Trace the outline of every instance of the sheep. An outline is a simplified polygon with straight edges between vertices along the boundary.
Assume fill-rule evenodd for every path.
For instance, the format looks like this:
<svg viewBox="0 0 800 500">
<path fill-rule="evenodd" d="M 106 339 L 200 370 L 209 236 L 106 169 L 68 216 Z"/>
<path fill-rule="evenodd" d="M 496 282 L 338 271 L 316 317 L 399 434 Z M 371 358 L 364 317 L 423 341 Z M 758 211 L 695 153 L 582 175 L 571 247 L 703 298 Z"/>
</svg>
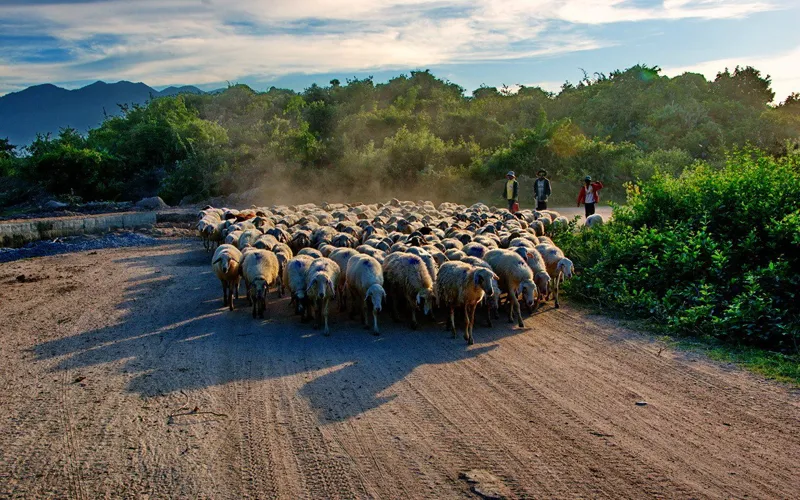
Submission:
<svg viewBox="0 0 800 500">
<path fill-rule="evenodd" d="M 560 286 L 563 281 L 572 277 L 574 265 L 570 259 L 566 258 L 562 250 L 558 247 L 547 245 L 540 245 L 536 247 L 543 259 L 551 279 L 548 298 L 552 295 L 554 296 L 554 304 L 555 308 L 559 308 L 559 294 Z"/>
<path fill-rule="evenodd" d="M 407 250 L 407 252 L 418 256 L 423 260 L 432 280 L 435 282 L 437 277 L 438 269 L 438 265 L 436 261 L 432 255 L 426 250 L 420 247 L 412 247 Z"/>
<path fill-rule="evenodd" d="M 290 247 L 283 243 L 277 243 L 272 248 L 272 252 L 275 254 L 279 264 L 279 273 L 277 285 L 278 285 L 278 297 L 282 297 L 284 292 L 284 288 L 283 271 L 286 265 L 294 256 Z"/>
<path fill-rule="evenodd" d="M 501 291 L 499 287 L 498 279 L 493 279 L 492 284 L 493 294 L 490 295 L 491 300 L 486 300 L 487 310 L 487 326 L 492 328 L 492 319 L 499 319 L 499 312 Z M 493 272 L 492 267 L 485 261 L 476 257 L 468 256 L 460 261 L 476 267 L 483 267 Z"/>
<path fill-rule="evenodd" d="M 259 235 L 256 240 L 252 245 L 256 248 L 269 250 L 273 250 L 273 247 L 279 243 L 277 239 L 274 236 L 262 234 Z"/>
<path fill-rule="evenodd" d="M 440 304 L 450 310 L 448 323 L 454 339 L 456 335 L 456 331 L 454 315 L 455 308 L 463 305 L 465 312 L 465 329 L 464 338 L 470 346 L 474 343 L 472 333 L 474 325 L 474 316 L 478 303 L 486 296 L 491 298 L 494 293 L 492 286 L 492 281 L 497 279 L 496 275 L 491 271 L 482 267 L 477 267 L 461 262 L 446 262 L 439 271 L 439 276 L 436 282 L 436 296 Z"/>
<path fill-rule="evenodd" d="M 306 292 L 309 298 L 315 306 L 316 312 L 316 317 L 315 328 L 320 328 L 321 319 L 324 319 L 324 327 L 323 334 L 328 337 L 330 334 L 328 323 L 328 308 L 331 299 L 335 297 L 335 284 L 338 280 L 341 271 L 337 263 L 328 258 L 321 257 L 314 260 L 309 267 L 306 276 L 306 281 L 307 285 Z"/>
<path fill-rule="evenodd" d="M 240 235 L 237 247 L 240 249 L 244 248 L 246 246 L 253 246 L 262 234 L 259 230 L 255 229 L 250 229 L 242 232 L 242 234 Z"/>
<path fill-rule="evenodd" d="M 603 225 L 604 221 L 602 215 L 598 214 L 593 214 L 586 218 L 585 227 L 591 228 L 591 227 Z"/>
<path fill-rule="evenodd" d="M 237 230 L 229 232 L 225 238 L 224 243 L 232 245 L 238 249 L 238 242 L 242 232 Z"/>
<path fill-rule="evenodd" d="M 310 256 L 314 258 L 319 258 L 324 256 L 322 254 L 319 250 L 308 247 L 300 249 L 297 253 L 296 251 L 296 255 L 306 255 Z"/>
<path fill-rule="evenodd" d="M 543 236 L 545 232 L 545 227 L 544 223 L 540 220 L 535 220 L 531 222 L 529 227 L 534 230 L 536 236 Z"/>
<path fill-rule="evenodd" d="M 467 256 L 465 253 L 457 249 L 453 248 L 446 251 L 445 255 L 449 261 L 459 261 L 463 260 L 463 258 Z"/>
<path fill-rule="evenodd" d="M 483 258 L 488 251 L 487 247 L 474 241 L 464 245 L 462 251 L 468 256 L 474 256 L 479 258 Z"/>
<path fill-rule="evenodd" d="M 369 327 L 367 318 L 368 302 L 372 304 L 373 326 L 372 330 L 374 335 L 379 335 L 378 316 L 386 297 L 386 293 L 383 287 L 384 280 L 382 266 L 376 259 L 367 255 L 358 255 L 351 257 L 348 261 L 346 272 L 346 286 L 351 299 L 351 316 L 356 307 L 361 305 L 362 317 L 365 327 Z"/>
<path fill-rule="evenodd" d="M 559 216 L 553 220 L 552 229 L 555 230 L 560 229 L 564 229 L 569 227 L 569 219 L 566 219 L 568 218 L 563 216 Z"/>
<path fill-rule="evenodd" d="M 291 298 L 290 305 L 294 304 L 295 308 L 295 314 L 301 314 L 301 321 L 305 320 L 308 312 L 306 291 L 307 285 L 306 279 L 308 270 L 314 260 L 312 257 L 305 255 L 300 255 L 289 260 L 283 270 L 282 277 L 282 282 L 288 287 Z"/>
<path fill-rule="evenodd" d="M 359 254 L 355 249 L 350 248 L 340 247 L 333 250 L 328 257 L 335 262 L 343 272 L 340 272 L 338 281 L 335 282 L 336 293 L 338 294 L 339 306 L 340 312 L 344 310 L 347 305 L 344 290 L 345 286 L 346 274 L 347 264 L 350 258 Z"/>
<path fill-rule="evenodd" d="M 398 303 L 402 298 L 406 300 L 411 310 L 412 316 L 411 328 L 415 330 L 418 326 L 416 312 L 417 307 L 423 305 L 423 315 L 429 315 L 432 308 L 435 295 L 433 288 L 433 282 L 423 260 L 417 255 L 406 253 L 395 253 L 388 255 L 382 266 L 387 293 L 391 296 L 393 319 L 398 320 Z"/>
<path fill-rule="evenodd" d="M 233 303 L 234 292 L 238 300 L 238 293 L 240 277 L 240 266 L 242 259 L 242 253 L 232 245 L 222 244 L 216 250 L 212 258 L 212 268 L 216 275 L 221 281 L 223 292 L 223 305 L 228 305 L 231 312 L 234 308 Z"/>
<path fill-rule="evenodd" d="M 278 276 L 279 266 L 277 258 L 274 253 L 266 250 L 251 248 L 245 253 L 242 262 L 242 274 L 245 280 L 248 296 L 251 300 L 253 317 L 264 318 L 266 307 L 266 300 L 268 292 L 270 286 L 276 283 Z"/>
<path fill-rule="evenodd" d="M 511 249 L 518 253 L 526 262 L 531 269 L 534 275 L 534 281 L 538 291 L 538 295 L 534 305 L 534 311 L 542 301 L 542 299 L 548 295 L 549 291 L 549 284 L 551 279 L 544 261 L 539 251 L 535 248 L 518 247 Z"/>
<path fill-rule="evenodd" d="M 516 313 L 518 327 L 524 327 L 517 295 L 522 294 L 527 306 L 532 307 L 535 300 L 536 286 L 533 280 L 533 273 L 525 261 L 513 251 L 500 249 L 495 249 L 488 252 L 483 259 L 490 264 L 495 273 L 499 278 L 500 289 L 506 293 L 510 301 L 509 314 L 509 322 L 514 323 L 514 313 Z"/>
</svg>

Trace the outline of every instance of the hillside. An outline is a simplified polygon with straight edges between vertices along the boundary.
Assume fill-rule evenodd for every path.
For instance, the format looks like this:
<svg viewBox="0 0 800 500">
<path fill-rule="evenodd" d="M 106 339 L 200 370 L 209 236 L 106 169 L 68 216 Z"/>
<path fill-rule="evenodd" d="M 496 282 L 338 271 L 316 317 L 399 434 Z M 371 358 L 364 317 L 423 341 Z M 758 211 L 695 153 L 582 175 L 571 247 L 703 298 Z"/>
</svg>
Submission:
<svg viewBox="0 0 800 500">
<path fill-rule="evenodd" d="M 34 140 L 37 133 L 48 133 L 57 134 L 61 128 L 71 127 L 83 133 L 101 124 L 106 115 L 121 115 L 119 104 L 143 104 L 153 97 L 170 96 L 182 93 L 203 93 L 198 88 L 190 86 L 180 87 L 170 87 L 160 92 L 145 84 L 122 81 L 111 84 L 99 81 L 81 88 L 69 90 L 50 84 L 38 85 L 0 97 L 0 138 L 8 138 L 12 144 L 25 145 Z"/>
</svg>

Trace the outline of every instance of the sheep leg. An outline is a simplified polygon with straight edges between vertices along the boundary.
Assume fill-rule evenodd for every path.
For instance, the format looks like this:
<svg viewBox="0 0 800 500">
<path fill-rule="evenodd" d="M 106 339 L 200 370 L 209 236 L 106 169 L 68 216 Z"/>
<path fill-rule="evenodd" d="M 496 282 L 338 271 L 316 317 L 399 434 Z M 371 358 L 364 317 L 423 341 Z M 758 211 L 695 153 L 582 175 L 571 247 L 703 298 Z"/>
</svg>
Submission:
<svg viewBox="0 0 800 500">
<path fill-rule="evenodd" d="M 227 298 L 230 312 L 234 310 L 233 299 L 233 287 L 231 283 L 230 282 L 226 284 L 228 285 L 227 289 Z"/>
<path fill-rule="evenodd" d="M 328 324 L 328 312 L 330 299 L 326 297 L 323 301 L 322 308 L 321 306 L 324 323 L 324 328 L 323 333 L 325 336 L 329 336 L 330 332 Z"/>
<path fill-rule="evenodd" d="M 454 316 L 455 307 L 451 305 L 450 310 L 449 319 L 449 323 L 450 329 L 452 333 L 452 338 L 455 339 L 456 337 L 456 330 Z"/>
<path fill-rule="evenodd" d="M 391 299 L 392 307 L 392 320 L 397 323 L 400 319 L 399 318 L 398 305 L 398 301 L 395 297 Z"/>
<path fill-rule="evenodd" d="M 228 305 L 227 301 L 228 293 L 227 289 L 228 287 L 227 283 L 225 280 L 221 280 L 223 295 L 223 306 L 227 306 Z"/>
<path fill-rule="evenodd" d="M 508 322 L 513 324 L 514 320 L 513 316 L 514 312 L 515 303 L 518 303 L 517 299 L 515 294 L 511 292 L 508 292 L 508 304 L 509 308 L 508 317 Z"/>
<path fill-rule="evenodd" d="M 469 346 L 474 344 L 472 332 L 473 333 L 475 311 L 477 307 L 477 303 L 470 305 L 465 305 L 465 312 L 466 326 L 465 333 L 464 337 Z"/>
<path fill-rule="evenodd" d="M 369 328 L 368 317 L 368 308 L 366 300 L 362 300 L 361 319 L 365 328 Z M 353 302 L 355 303 L 355 299 Z"/>
<path fill-rule="evenodd" d="M 376 335 L 380 335 L 380 333 L 378 325 L 378 314 L 377 310 L 373 307 L 373 334 Z"/>
<path fill-rule="evenodd" d="M 524 325 L 522 317 L 520 305 L 519 301 L 518 301 L 515 296 L 514 304 L 514 308 L 516 312 L 518 320 L 518 326 L 522 328 Z"/>
<path fill-rule="evenodd" d="M 241 277 L 237 276 L 234 281 L 234 289 L 235 297 L 238 301 L 239 297 L 239 292 Z"/>
<path fill-rule="evenodd" d="M 492 321 L 493 307 L 491 302 L 487 301 L 486 305 L 487 317 L 487 326 L 491 328 L 493 326 Z"/>
<path fill-rule="evenodd" d="M 251 299 L 252 307 L 252 315 L 255 320 L 258 316 L 257 305 L 257 300 L 255 300 Z M 248 296 L 250 299 L 250 295 L 248 292 Z"/>
<path fill-rule="evenodd" d="M 412 298 L 410 301 L 409 299 L 409 305 L 411 310 L 412 316 L 412 320 L 411 327 L 414 331 L 418 328 L 418 324 L 416 316 L 416 304 L 415 302 Z"/>
<path fill-rule="evenodd" d="M 559 279 L 557 279 L 554 288 L 554 307 L 558 309 L 559 307 L 560 309 L 559 300 L 559 292 L 560 286 Z"/>
</svg>

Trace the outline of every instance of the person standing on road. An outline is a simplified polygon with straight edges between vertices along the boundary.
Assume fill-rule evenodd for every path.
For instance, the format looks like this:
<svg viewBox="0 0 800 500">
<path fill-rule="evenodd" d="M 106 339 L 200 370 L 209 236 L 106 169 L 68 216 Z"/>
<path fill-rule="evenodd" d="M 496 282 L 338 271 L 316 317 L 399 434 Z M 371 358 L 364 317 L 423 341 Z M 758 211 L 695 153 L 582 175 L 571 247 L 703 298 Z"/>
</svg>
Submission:
<svg viewBox="0 0 800 500">
<path fill-rule="evenodd" d="M 537 173 L 538 178 L 534 182 L 534 197 L 536 201 L 536 210 L 547 210 L 547 200 L 551 193 L 551 185 L 549 179 L 546 178 L 547 174 L 546 170 L 539 170 Z"/>
<path fill-rule="evenodd" d="M 577 199 L 577 205 L 579 208 L 582 202 L 585 208 L 585 215 L 587 218 L 595 213 L 595 205 L 600 201 L 599 192 L 604 186 L 601 181 L 592 182 L 591 176 L 586 176 L 584 180 L 584 186 L 582 186 Z"/>
<path fill-rule="evenodd" d="M 518 203 L 518 182 L 513 171 L 509 171 L 506 176 L 507 180 L 504 188 L 503 195 L 508 203 L 508 210 L 513 212 L 514 205 Z"/>
</svg>

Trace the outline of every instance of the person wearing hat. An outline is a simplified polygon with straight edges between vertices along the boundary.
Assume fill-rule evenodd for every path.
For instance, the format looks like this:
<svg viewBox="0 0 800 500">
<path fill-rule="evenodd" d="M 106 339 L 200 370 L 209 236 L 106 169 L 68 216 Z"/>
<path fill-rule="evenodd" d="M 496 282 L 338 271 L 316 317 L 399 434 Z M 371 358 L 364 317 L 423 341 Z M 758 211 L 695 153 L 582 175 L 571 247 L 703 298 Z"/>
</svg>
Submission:
<svg viewBox="0 0 800 500">
<path fill-rule="evenodd" d="M 577 199 L 577 205 L 579 208 L 582 202 L 585 208 L 585 215 L 587 218 L 595 213 L 595 205 L 600 201 L 599 192 L 603 187 L 602 183 L 598 181 L 592 182 L 591 176 L 586 176 L 584 180 L 584 186 L 582 186 Z"/>
<path fill-rule="evenodd" d="M 534 197 L 536 201 L 536 210 L 547 210 L 547 200 L 551 193 L 551 185 L 549 179 L 546 178 L 547 174 L 546 170 L 541 169 L 537 173 L 538 178 L 534 182 Z"/>
<path fill-rule="evenodd" d="M 507 181 L 504 187 L 503 195 L 508 203 L 508 210 L 513 211 L 514 204 L 518 202 L 518 182 L 513 171 L 509 171 L 506 176 Z"/>
</svg>

